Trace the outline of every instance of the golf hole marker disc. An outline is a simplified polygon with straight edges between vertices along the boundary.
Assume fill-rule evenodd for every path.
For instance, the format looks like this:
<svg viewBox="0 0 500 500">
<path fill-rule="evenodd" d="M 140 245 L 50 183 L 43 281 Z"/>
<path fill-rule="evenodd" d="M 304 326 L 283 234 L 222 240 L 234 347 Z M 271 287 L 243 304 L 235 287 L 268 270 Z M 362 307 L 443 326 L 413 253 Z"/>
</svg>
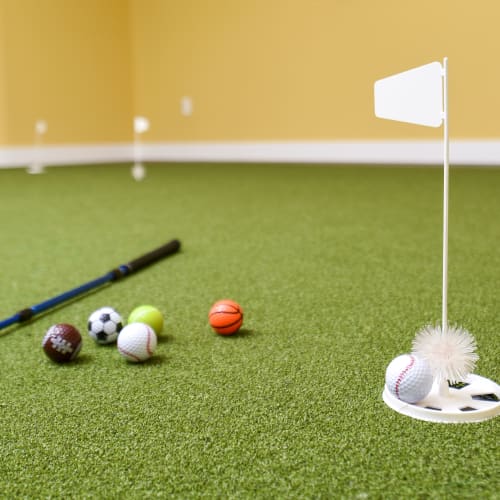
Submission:
<svg viewBox="0 0 500 500">
<path fill-rule="evenodd" d="M 406 403 L 398 399 L 385 387 L 382 396 L 384 401 L 389 407 L 397 412 L 420 420 L 444 423 L 456 423 L 479 422 L 493 418 L 500 414 L 500 386 L 492 380 L 473 374 L 469 374 L 464 382 L 449 385 L 449 393 L 444 396 L 440 394 L 439 384 L 434 383 L 430 392 L 423 400 L 413 404 Z"/>
</svg>

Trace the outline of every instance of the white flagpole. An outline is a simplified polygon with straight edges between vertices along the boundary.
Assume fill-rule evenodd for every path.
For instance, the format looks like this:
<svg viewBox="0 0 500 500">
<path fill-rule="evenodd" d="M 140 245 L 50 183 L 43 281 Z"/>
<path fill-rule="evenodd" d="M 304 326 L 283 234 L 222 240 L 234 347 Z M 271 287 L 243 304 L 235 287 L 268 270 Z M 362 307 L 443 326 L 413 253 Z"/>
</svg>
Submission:
<svg viewBox="0 0 500 500">
<path fill-rule="evenodd" d="M 443 200 L 443 269 L 442 292 L 442 326 L 441 331 L 443 336 L 447 334 L 448 325 L 447 312 L 448 273 L 448 216 L 449 182 L 449 143 L 448 120 L 448 60 L 446 56 L 443 61 L 443 94 L 444 150 L 443 161 L 444 165 Z M 448 380 L 444 379 L 439 381 L 439 387 L 438 392 L 441 397 L 447 397 L 449 394 Z"/>
<path fill-rule="evenodd" d="M 138 163 L 139 162 L 140 150 L 140 137 L 138 131 L 134 128 L 133 151 L 134 163 L 134 165 Z"/>
<path fill-rule="evenodd" d="M 138 181 L 143 179 L 145 176 L 145 169 L 142 163 L 142 158 L 143 154 L 142 150 L 141 135 L 149 129 L 149 121 L 147 118 L 140 116 L 136 116 L 133 121 L 134 135 L 133 149 L 134 163 L 131 172 L 134 179 Z"/>
<path fill-rule="evenodd" d="M 448 209 L 449 187 L 449 143 L 448 120 L 448 59 L 446 56 L 443 61 L 443 92 L 444 96 L 443 100 L 444 142 L 444 180 L 443 203 L 443 279 L 442 302 L 442 332 L 446 335 L 448 326 L 447 313 L 448 271 Z"/>
</svg>

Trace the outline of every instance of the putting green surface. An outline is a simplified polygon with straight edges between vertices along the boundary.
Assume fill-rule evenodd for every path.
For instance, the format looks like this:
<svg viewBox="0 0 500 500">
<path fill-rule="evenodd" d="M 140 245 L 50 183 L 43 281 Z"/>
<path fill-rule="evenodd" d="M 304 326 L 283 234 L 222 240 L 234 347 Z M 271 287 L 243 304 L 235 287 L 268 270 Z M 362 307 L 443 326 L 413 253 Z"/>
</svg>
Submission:
<svg viewBox="0 0 500 500">
<path fill-rule="evenodd" d="M 30 323 L 0 331 L 0 498 L 385 498 L 494 499 L 499 494 L 499 418 L 476 424 L 445 425 L 418 421 L 394 412 L 382 402 L 385 368 L 392 358 L 410 350 L 415 333 L 423 326 L 441 320 L 442 215 L 442 169 L 257 165 L 149 165 L 146 180 L 134 182 L 128 166 L 49 168 L 45 175 L 29 176 L 22 170 L 0 170 L 1 242 L 1 318 L 82 284 L 176 237 L 182 241 L 181 252 L 149 268 L 40 316 Z M 450 179 L 449 320 L 471 331 L 478 343 L 478 374 L 499 382 L 500 282 L 500 169 L 452 169 Z M 139 366 L 125 362 L 114 347 L 95 345 L 86 332 L 87 317 L 96 309 L 109 304 L 125 317 L 140 304 L 152 304 L 163 312 L 166 323 L 154 358 Z M 68 322 L 80 328 L 85 342 L 77 361 L 63 366 L 52 363 L 41 350 L 41 340 L 50 324 Z M 246 312 L 243 328 L 236 336 L 226 337 L 213 334 L 206 319 L 211 304 L 222 297 L 238 301 Z"/>
</svg>

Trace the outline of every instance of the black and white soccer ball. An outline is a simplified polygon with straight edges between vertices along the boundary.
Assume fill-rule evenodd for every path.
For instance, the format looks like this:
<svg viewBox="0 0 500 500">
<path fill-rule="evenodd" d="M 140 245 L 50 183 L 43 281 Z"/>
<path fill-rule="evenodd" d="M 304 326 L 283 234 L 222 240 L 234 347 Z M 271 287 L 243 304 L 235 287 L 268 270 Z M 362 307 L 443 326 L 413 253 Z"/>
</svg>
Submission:
<svg viewBox="0 0 500 500">
<path fill-rule="evenodd" d="M 123 320 L 120 314 L 114 309 L 110 307 L 102 307 L 91 314 L 88 320 L 88 333 L 98 344 L 108 344 L 116 342 L 119 333 L 123 327 Z"/>
</svg>

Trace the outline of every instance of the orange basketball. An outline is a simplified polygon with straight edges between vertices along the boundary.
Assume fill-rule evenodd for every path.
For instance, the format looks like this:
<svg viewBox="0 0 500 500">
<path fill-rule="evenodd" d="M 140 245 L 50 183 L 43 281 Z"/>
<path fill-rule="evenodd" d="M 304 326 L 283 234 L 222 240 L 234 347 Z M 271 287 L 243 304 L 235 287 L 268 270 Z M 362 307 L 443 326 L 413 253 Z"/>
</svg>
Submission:
<svg viewBox="0 0 500 500">
<path fill-rule="evenodd" d="M 221 300 L 214 303 L 209 312 L 208 319 L 209 317 L 209 322 L 214 331 L 222 335 L 231 335 L 238 331 L 243 322 L 243 310 L 239 304 L 229 299 Z"/>
</svg>

